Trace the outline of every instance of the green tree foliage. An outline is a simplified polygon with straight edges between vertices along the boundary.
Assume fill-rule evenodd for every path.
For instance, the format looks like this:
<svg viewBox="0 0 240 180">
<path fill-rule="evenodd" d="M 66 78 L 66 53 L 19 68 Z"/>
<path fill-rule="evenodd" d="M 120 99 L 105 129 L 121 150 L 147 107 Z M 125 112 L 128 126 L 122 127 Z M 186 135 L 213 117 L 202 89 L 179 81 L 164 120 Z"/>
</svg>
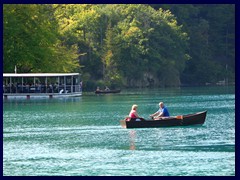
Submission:
<svg viewBox="0 0 240 180">
<path fill-rule="evenodd" d="M 154 81 L 156 85 L 166 86 L 171 85 L 180 85 L 179 77 L 184 68 L 184 64 L 188 57 L 186 53 L 187 43 L 187 34 L 181 31 L 181 26 L 178 26 L 176 19 L 170 11 L 164 11 L 161 9 L 157 11 L 147 5 L 133 5 L 57 5 L 58 10 L 55 13 L 59 19 L 64 19 L 59 23 L 63 33 L 67 38 L 72 37 L 73 44 L 78 42 L 79 47 L 79 51 L 87 53 L 79 59 L 84 67 L 83 71 L 90 73 L 97 81 L 99 77 L 107 83 L 111 83 L 123 84 L 127 86 L 144 86 L 149 85 L 149 81 Z M 169 71 L 175 72 L 169 75 Z"/>
<path fill-rule="evenodd" d="M 96 82 L 110 86 L 143 87 L 148 86 L 178 86 L 182 84 L 194 84 L 199 85 L 207 82 L 214 83 L 229 77 L 229 81 L 235 81 L 235 19 L 234 4 L 203 5 L 179 4 L 158 5 L 154 4 L 150 5 L 144 4 L 65 4 L 41 5 L 5 4 L 3 7 L 4 21 L 3 47 L 4 51 L 4 72 L 13 72 L 15 64 L 18 68 L 18 72 L 66 72 L 77 71 L 83 73 L 83 79 L 89 87 L 95 88 Z"/>
<path fill-rule="evenodd" d="M 78 58 L 76 46 L 65 46 L 61 39 L 58 32 L 58 28 L 57 21 L 54 19 L 52 5 L 42 5 L 4 4 L 3 9 L 4 19 L 3 17 L 4 27 L 3 43 L 4 53 L 3 61 L 4 63 L 4 72 L 13 72 L 16 64 L 18 72 L 67 72 L 71 71 L 79 66 L 77 59 Z"/>
<path fill-rule="evenodd" d="M 160 7 L 164 9 L 170 10 L 177 18 L 178 22 L 183 25 L 183 30 L 187 32 L 189 36 L 189 50 L 188 52 L 191 58 L 186 64 L 184 71 L 181 75 L 182 83 L 199 85 L 200 84 L 204 84 L 207 82 L 214 83 L 220 80 L 225 80 L 229 78 L 230 81 L 235 81 L 235 4 L 218 4 L 196 5 L 176 5 L 172 4 L 170 5 L 153 5 L 156 9 Z"/>
<path fill-rule="evenodd" d="M 156 11 L 149 6 L 143 5 L 106 5 L 104 8 L 108 10 L 106 14 L 101 14 L 101 18 L 107 19 L 107 24 L 106 32 L 103 45 L 103 54 L 102 58 L 103 66 L 103 76 L 105 81 L 118 82 L 120 81 L 127 86 L 144 86 L 149 85 L 149 81 L 154 81 L 158 85 L 179 85 L 179 77 L 180 71 L 182 71 L 184 66 L 184 62 L 188 56 L 187 57 L 185 52 L 186 48 L 187 33 L 181 32 L 181 27 L 178 27 L 175 17 L 168 11 L 164 11 L 162 10 Z M 168 72 L 168 67 L 176 73 L 171 76 L 165 76 L 169 79 L 158 78 Z M 170 62 L 175 68 L 166 65 Z M 170 52 L 174 49 L 176 54 L 174 55 Z M 116 14 L 120 14 L 117 18 L 113 18 Z M 153 51 L 156 53 L 155 57 L 153 59 Z M 169 47 L 164 47 L 165 44 Z M 157 50 L 162 49 L 162 52 Z"/>
</svg>

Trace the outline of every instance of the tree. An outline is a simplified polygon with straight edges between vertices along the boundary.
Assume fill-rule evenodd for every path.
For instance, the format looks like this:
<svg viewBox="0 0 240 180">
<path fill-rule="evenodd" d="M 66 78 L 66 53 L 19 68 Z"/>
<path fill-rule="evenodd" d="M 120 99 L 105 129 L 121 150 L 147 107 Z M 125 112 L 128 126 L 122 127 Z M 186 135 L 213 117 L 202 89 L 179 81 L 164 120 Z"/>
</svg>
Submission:
<svg viewBox="0 0 240 180">
<path fill-rule="evenodd" d="M 153 5 L 158 8 L 161 7 L 169 10 L 176 16 L 179 23 L 183 25 L 183 30 L 187 32 L 189 36 L 189 47 L 188 52 L 191 58 L 186 64 L 186 67 L 181 75 L 181 81 L 185 84 L 197 85 L 201 84 L 205 84 L 207 82 L 214 83 L 220 80 L 223 80 L 227 76 L 225 67 L 229 65 L 228 71 L 228 75 L 232 81 L 234 81 L 235 71 L 235 12 L 233 4 L 221 4 L 193 5 L 187 4 L 189 5 L 170 4 L 172 5 Z"/>
<path fill-rule="evenodd" d="M 59 33 L 58 32 L 58 27 L 57 22 L 54 18 L 53 13 L 53 9 L 51 5 L 39 5 L 33 4 L 29 5 L 21 4 L 4 4 L 3 9 L 4 18 L 3 16 L 4 28 L 3 41 L 4 53 L 4 72 L 13 72 L 15 65 L 17 66 L 19 72 L 68 72 L 73 70 L 79 67 L 77 59 L 78 55 L 75 47 L 67 47 L 61 42 Z"/>
</svg>

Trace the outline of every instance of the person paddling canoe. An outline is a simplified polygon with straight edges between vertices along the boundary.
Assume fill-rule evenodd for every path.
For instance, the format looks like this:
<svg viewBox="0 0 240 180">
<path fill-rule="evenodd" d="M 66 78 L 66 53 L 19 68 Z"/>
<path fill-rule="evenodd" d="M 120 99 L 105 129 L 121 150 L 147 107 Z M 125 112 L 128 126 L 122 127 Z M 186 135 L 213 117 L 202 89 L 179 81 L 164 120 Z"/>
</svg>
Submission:
<svg viewBox="0 0 240 180">
<path fill-rule="evenodd" d="M 145 120 L 143 118 L 138 115 L 137 111 L 138 105 L 134 104 L 133 106 L 132 104 L 132 107 L 128 117 L 125 118 L 126 121 L 129 121 L 133 119 L 136 121 L 138 121 Z"/>
<path fill-rule="evenodd" d="M 170 115 L 167 108 L 165 107 L 163 102 L 160 102 L 159 104 L 159 108 L 160 107 L 158 111 L 150 115 L 151 118 L 155 120 L 157 120 L 161 119 L 165 117 L 169 117 Z"/>
</svg>

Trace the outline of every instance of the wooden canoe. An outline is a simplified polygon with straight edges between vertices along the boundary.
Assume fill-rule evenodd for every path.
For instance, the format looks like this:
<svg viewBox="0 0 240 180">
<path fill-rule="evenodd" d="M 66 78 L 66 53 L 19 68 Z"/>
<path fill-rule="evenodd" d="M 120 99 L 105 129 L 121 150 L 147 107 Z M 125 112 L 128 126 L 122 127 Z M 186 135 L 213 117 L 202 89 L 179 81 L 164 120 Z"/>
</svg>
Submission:
<svg viewBox="0 0 240 180">
<path fill-rule="evenodd" d="M 99 90 L 95 91 L 95 94 L 102 94 L 115 93 L 120 93 L 121 92 L 120 88 L 119 90 Z"/>
<path fill-rule="evenodd" d="M 136 119 L 132 119 L 129 121 L 124 120 L 120 120 L 120 123 L 123 128 L 145 128 L 162 127 L 181 126 L 197 125 L 201 125 L 204 124 L 206 117 L 207 111 L 202 111 L 204 112 L 200 112 L 192 114 L 183 115 L 177 116 L 173 116 L 169 117 L 159 120 L 149 120 L 141 119 L 141 121 L 136 121 Z"/>
</svg>

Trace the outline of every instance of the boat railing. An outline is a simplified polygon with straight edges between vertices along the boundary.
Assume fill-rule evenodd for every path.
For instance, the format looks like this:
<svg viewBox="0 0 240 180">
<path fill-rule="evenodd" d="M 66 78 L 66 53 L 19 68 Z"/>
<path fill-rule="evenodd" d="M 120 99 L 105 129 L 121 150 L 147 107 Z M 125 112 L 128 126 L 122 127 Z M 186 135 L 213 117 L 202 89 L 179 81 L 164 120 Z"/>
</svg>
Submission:
<svg viewBox="0 0 240 180">
<path fill-rule="evenodd" d="M 51 85 L 53 84 L 47 85 L 43 85 L 39 84 L 35 85 L 23 85 L 21 84 L 17 85 L 11 84 L 13 85 L 3 85 L 3 93 L 6 94 L 10 94 L 27 93 L 55 93 L 59 94 L 66 93 L 74 93 L 81 92 L 82 90 L 81 85 Z"/>
</svg>

